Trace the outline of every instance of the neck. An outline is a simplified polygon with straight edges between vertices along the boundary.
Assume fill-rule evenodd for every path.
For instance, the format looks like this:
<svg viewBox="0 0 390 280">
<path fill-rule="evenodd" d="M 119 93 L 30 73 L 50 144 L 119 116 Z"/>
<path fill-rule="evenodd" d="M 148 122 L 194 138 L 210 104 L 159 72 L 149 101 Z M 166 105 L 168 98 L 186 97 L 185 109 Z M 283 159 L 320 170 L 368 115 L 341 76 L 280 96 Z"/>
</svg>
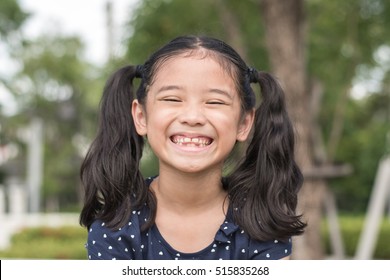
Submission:
<svg viewBox="0 0 390 280">
<path fill-rule="evenodd" d="M 208 174 L 192 174 L 176 172 L 172 172 L 165 170 L 160 170 L 160 174 L 152 184 L 152 188 L 156 195 L 159 205 L 170 208 L 176 211 L 192 211 L 200 208 L 211 207 L 217 205 L 221 205 L 226 197 L 226 193 L 221 182 L 221 172 L 205 172 Z"/>
</svg>

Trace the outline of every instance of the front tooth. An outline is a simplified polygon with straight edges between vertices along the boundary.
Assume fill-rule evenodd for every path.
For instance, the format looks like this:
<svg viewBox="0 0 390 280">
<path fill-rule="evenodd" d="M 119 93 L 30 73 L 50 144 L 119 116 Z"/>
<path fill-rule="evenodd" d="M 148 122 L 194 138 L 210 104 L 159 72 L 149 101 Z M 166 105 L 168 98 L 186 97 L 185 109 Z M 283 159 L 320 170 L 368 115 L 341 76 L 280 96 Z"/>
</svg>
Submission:
<svg viewBox="0 0 390 280">
<path fill-rule="evenodd" d="M 200 139 L 198 138 L 192 138 L 191 140 L 193 141 L 191 142 L 198 143 L 200 142 Z"/>
<path fill-rule="evenodd" d="M 187 138 L 183 138 L 185 139 L 182 141 L 187 143 L 191 142 L 191 138 L 185 137 Z"/>
</svg>

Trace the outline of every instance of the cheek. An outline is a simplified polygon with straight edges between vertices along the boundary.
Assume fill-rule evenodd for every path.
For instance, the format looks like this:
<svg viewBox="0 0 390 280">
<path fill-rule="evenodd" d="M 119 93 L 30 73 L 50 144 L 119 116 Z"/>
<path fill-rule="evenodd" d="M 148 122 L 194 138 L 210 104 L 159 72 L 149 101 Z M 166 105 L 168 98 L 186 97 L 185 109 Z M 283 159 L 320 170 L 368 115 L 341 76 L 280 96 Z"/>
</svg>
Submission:
<svg viewBox="0 0 390 280">
<path fill-rule="evenodd" d="M 154 108 L 150 108 L 147 114 L 146 124 L 147 128 L 147 135 L 149 140 L 151 140 L 155 138 L 156 137 L 161 137 L 161 133 L 165 133 L 171 122 L 174 117 L 172 112 L 166 111 L 168 110 L 163 110 L 153 107 Z"/>
<path fill-rule="evenodd" d="M 229 130 L 232 130 L 237 128 L 240 122 L 240 115 L 235 111 L 237 110 L 229 110 L 225 112 L 220 112 L 214 113 L 211 117 L 210 115 L 210 120 L 217 124 L 218 122 L 219 126 L 221 126 L 227 128 L 229 128 Z"/>
</svg>

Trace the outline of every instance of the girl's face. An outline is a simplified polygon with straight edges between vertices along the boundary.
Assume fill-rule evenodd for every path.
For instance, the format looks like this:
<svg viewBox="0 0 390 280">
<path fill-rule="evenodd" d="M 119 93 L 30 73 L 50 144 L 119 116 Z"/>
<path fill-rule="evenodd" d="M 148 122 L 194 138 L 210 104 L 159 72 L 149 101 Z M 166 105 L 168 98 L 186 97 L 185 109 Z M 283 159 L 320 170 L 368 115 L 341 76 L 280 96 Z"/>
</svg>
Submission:
<svg viewBox="0 0 390 280">
<path fill-rule="evenodd" d="M 242 116 L 240 99 L 233 79 L 210 55 L 204 56 L 195 54 L 190 56 L 182 55 L 167 60 L 157 71 L 153 82 L 148 89 L 145 108 L 135 100 L 132 108 L 132 112 L 137 131 L 140 135 L 147 136 L 149 144 L 159 160 L 160 168 L 166 168 L 189 173 L 217 170 L 221 172 L 223 164 L 237 141 L 243 141 L 247 139 L 253 122 L 254 115 L 253 111 Z"/>
</svg>

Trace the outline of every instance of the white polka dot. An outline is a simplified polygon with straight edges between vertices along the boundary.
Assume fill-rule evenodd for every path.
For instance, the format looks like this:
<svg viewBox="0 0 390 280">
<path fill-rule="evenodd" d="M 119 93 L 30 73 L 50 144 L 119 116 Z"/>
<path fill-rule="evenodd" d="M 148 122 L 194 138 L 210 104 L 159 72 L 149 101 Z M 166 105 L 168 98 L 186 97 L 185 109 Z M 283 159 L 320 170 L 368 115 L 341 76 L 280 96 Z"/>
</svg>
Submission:
<svg viewBox="0 0 390 280">
<path fill-rule="evenodd" d="M 180 253 L 177 253 L 176 256 L 180 257 Z"/>
<path fill-rule="evenodd" d="M 144 247 L 144 245 L 142 243 L 140 247 L 142 250 Z"/>
<path fill-rule="evenodd" d="M 92 232 L 92 228 L 90 228 L 89 232 Z"/>
<path fill-rule="evenodd" d="M 224 230 L 228 229 L 228 227 L 224 227 Z"/>
<path fill-rule="evenodd" d="M 89 255 L 88 258 L 91 259 L 91 255 Z"/>
<path fill-rule="evenodd" d="M 244 234 L 246 232 L 243 230 L 242 229 L 241 234 Z"/>
<path fill-rule="evenodd" d="M 139 210 L 137 214 L 140 215 L 141 213 Z"/>
<path fill-rule="evenodd" d="M 266 256 L 268 258 L 270 258 L 270 254 L 267 253 Z"/>
<path fill-rule="evenodd" d="M 128 225 L 131 226 L 132 224 L 132 222 L 129 222 Z"/>
<path fill-rule="evenodd" d="M 254 253 L 257 254 L 258 252 L 258 250 L 254 250 Z"/>
<path fill-rule="evenodd" d="M 124 251 L 127 252 L 128 252 L 128 248 L 125 248 Z"/>
<path fill-rule="evenodd" d="M 244 253 L 245 253 L 245 249 L 242 249 L 241 252 Z"/>
<path fill-rule="evenodd" d="M 130 235 L 130 236 L 133 240 L 135 237 L 134 235 Z"/>
<path fill-rule="evenodd" d="M 97 242 L 94 240 L 93 239 L 92 244 L 95 244 Z"/>
<path fill-rule="evenodd" d="M 119 236 L 118 241 L 121 241 L 121 237 L 120 238 Z"/>
<path fill-rule="evenodd" d="M 132 214 L 136 214 L 136 211 L 133 211 Z"/>
<path fill-rule="evenodd" d="M 108 249 L 111 250 L 112 250 L 112 246 L 109 246 Z"/>
<path fill-rule="evenodd" d="M 229 250 L 229 246 L 226 246 L 225 249 L 228 250 Z"/>
<path fill-rule="evenodd" d="M 112 258 L 112 260 L 116 260 L 116 258 Z"/>
<path fill-rule="evenodd" d="M 286 255 L 288 252 L 288 250 L 286 248 L 285 251 Z"/>
<path fill-rule="evenodd" d="M 159 255 L 163 255 L 163 252 L 161 251 L 160 250 Z"/>
<path fill-rule="evenodd" d="M 107 238 L 107 235 L 105 234 L 103 234 L 103 238 Z"/>
<path fill-rule="evenodd" d="M 215 251 L 215 249 L 211 249 L 211 252 L 214 253 Z"/>
<path fill-rule="evenodd" d="M 214 249 L 216 247 L 218 246 L 215 244 L 213 244 Z"/>
<path fill-rule="evenodd" d="M 274 243 L 278 243 L 278 240 L 274 240 Z"/>
<path fill-rule="evenodd" d="M 106 225 L 105 224 L 104 221 L 101 225 L 102 227 Z"/>
<path fill-rule="evenodd" d="M 99 258 L 101 255 L 101 253 L 99 251 L 98 254 Z"/>
<path fill-rule="evenodd" d="M 121 228 L 117 229 L 120 231 L 123 229 Z"/>
</svg>

